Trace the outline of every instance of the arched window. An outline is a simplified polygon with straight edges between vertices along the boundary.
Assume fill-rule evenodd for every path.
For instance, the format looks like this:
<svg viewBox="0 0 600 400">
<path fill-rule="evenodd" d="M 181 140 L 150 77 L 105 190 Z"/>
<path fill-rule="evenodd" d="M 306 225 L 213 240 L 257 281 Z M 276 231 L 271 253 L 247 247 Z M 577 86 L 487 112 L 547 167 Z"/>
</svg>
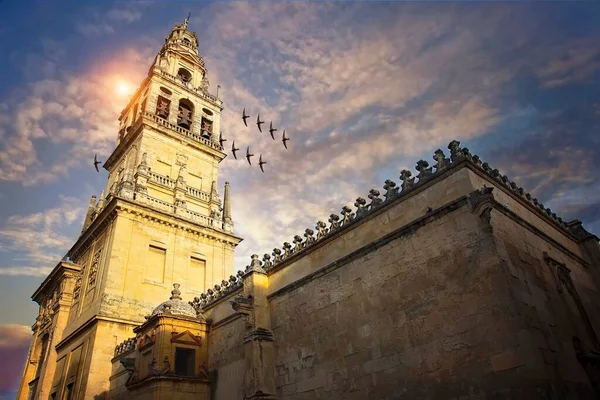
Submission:
<svg viewBox="0 0 600 400">
<path fill-rule="evenodd" d="M 168 119 L 170 111 L 170 105 L 171 101 L 159 95 L 157 100 L 156 115 L 162 118 L 167 119 Z"/>
<path fill-rule="evenodd" d="M 186 99 L 182 99 L 179 101 L 178 114 L 177 125 L 181 127 L 189 130 L 191 127 L 193 119 L 194 105 L 190 100 Z"/>
<path fill-rule="evenodd" d="M 180 68 L 178 71 L 178 77 L 184 82 L 189 82 L 192 80 L 192 76 L 191 72 L 184 68 Z"/>
<path fill-rule="evenodd" d="M 213 122 L 207 118 L 206 117 L 202 117 L 201 122 L 201 136 L 205 137 L 206 138 L 210 138 L 211 135 L 213 130 Z"/>
<path fill-rule="evenodd" d="M 182 40 L 184 44 L 188 46 L 192 46 L 192 45 L 191 41 L 187 38 L 183 38 L 183 40 Z"/>
</svg>

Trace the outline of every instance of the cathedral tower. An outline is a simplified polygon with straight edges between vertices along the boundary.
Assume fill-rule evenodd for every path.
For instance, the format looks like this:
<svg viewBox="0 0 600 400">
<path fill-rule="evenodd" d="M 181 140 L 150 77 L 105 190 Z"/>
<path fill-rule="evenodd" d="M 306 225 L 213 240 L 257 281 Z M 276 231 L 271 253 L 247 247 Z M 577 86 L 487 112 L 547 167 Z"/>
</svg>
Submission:
<svg viewBox="0 0 600 400">
<path fill-rule="evenodd" d="M 220 115 L 223 108 L 217 93 L 211 94 L 205 63 L 199 54 L 197 34 L 187 30 L 187 19 L 171 31 L 144 80 L 119 117 L 120 124 L 115 149 L 103 166 L 108 172 L 107 186 L 98 199 L 92 198 L 79 239 L 36 292 L 33 299 L 40 304 L 40 315 L 33 327 L 33 340 L 18 399 L 73 399 L 106 398 L 115 345 L 130 337 L 133 331 L 169 292 L 175 282 L 179 283 L 182 297 L 190 300 L 234 273 L 233 252 L 242 239 L 234 235 L 228 182 L 225 186 L 224 204 L 219 197 L 218 165 L 226 156 L 219 142 Z"/>
</svg>

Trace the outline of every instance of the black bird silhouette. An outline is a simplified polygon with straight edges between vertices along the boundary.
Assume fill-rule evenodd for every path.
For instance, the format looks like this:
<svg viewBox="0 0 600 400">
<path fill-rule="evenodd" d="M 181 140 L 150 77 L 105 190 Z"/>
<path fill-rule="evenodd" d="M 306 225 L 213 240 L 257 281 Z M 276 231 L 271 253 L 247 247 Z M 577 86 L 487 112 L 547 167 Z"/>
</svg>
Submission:
<svg viewBox="0 0 600 400">
<path fill-rule="evenodd" d="M 246 157 L 249 164 L 251 165 L 250 157 L 254 156 L 254 154 L 250 154 L 249 149 L 249 145 L 247 148 Z"/>
<path fill-rule="evenodd" d="M 261 125 L 262 123 L 263 125 L 264 121 L 260 121 L 260 114 L 258 114 L 257 119 L 257 125 L 260 132 L 262 132 Z"/>
<path fill-rule="evenodd" d="M 243 113 L 242 118 L 245 125 L 247 128 L 247 124 L 246 119 L 249 118 L 249 115 L 246 115 L 245 111 L 245 107 L 243 110 Z"/>
<path fill-rule="evenodd" d="M 270 123 L 270 127 L 269 131 L 271 135 L 273 140 L 275 140 L 274 137 L 273 133 L 278 130 L 274 128 L 273 127 L 272 122 Z"/>
<path fill-rule="evenodd" d="M 262 153 L 259 158 L 259 166 L 262 172 L 264 173 L 263 164 L 265 164 L 268 162 L 262 161 Z"/>
<path fill-rule="evenodd" d="M 97 154 L 95 154 L 94 161 L 94 166 L 97 172 L 99 172 L 98 164 L 101 164 L 101 161 L 98 161 L 97 158 Z"/>
<path fill-rule="evenodd" d="M 235 148 L 235 142 L 234 140 L 232 144 L 232 148 L 231 150 L 235 159 L 237 160 L 236 151 L 240 150 L 238 149 L 240 148 Z"/>
<path fill-rule="evenodd" d="M 283 132 L 283 136 L 282 141 L 284 145 L 285 148 L 287 149 L 286 141 L 291 140 L 288 138 L 286 138 L 285 133 L 285 129 Z"/>
<path fill-rule="evenodd" d="M 222 149 L 223 147 L 223 143 L 228 140 L 226 139 L 224 139 L 222 133 L 222 132 L 220 133 L 219 142 Z"/>
</svg>

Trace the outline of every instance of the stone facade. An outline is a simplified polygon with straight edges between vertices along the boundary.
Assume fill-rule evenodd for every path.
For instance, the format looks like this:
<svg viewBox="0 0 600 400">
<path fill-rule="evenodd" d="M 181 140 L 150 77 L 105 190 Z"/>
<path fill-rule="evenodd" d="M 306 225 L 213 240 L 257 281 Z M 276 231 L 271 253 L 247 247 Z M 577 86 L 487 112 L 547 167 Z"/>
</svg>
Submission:
<svg viewBox="0 0 600 400">
<path fill-rule="evenodd" d="M 110 173 L 106 197 L 92 200 L 82 236 L 33 297 L 42 306 L 19 398 L 120 399 L 131 398 L 220 399 L 591 399 L 600 397 L 599 286 L 600 249 L 598 238 L 584 230 L 579 221 L 566 222 L 454 140 L 448 146 L 449 154 L 435 150 L 432 167 L 424 160 L 417 161 L 415 178 L 409 170 L 400 171 L 401 184 L 386 180 L 383 194 L 375 188 L 341 211 L 261 258 L 254 254 L 245 270 L 233 275 L 233 249 L 241 239 L 233 235 L 227 185 L 223 207 L 218 196 L 216 167 L 224 156 L 213 134 L 202 133 L 192 121 L 191 130 L 177 130 L 163 120 L 142 114 L 120 137 L 118 147 L 107 162 Z M 150 93 L 147 104 L 155 104 L 151 83 L 180 85 L 179 91 L 203 93 L 194 99 L 215 105 L 216 97 L 207 97 L 204 64 L 190 56 L 201 73 L 183 82 L 154 70 L 173 71 L 178 54 L 168 40 L 197 40 L 182 24 L 173 30 L 143 86 L 121 117 L 122 122 L 143 93 Z M 205 193 L 203 183 L 190 191 L 186 167 L 195 156 L 203 181 L 213 182 Z M 194 350 L 189 369 L 182 372 L 180 347 Z M 156 299 L 164 298 L 174 283 L 171 300 L 160 304 Z M 177 140 L 189 140 L 187 150 L 180 150 Z M 189 273 L 203 264 L 206 274 Z M 167 159 L 179 169 L 166 170 Z M 156 260 L 164 260 L 157 275 Z"/>
<path fill-rule="evenodd" d="M 234 235 L 229 195 L 229 184 L 225 183 L 225 197 L 221 199 L 218 188 L 218 166 L 226 156 L 219 141 L 219 130 L 222 101 L 209 92 L 207 70 L 198 52 L 197 36 L 188 30 L 186 21 L 173 29 L 144 80 L 119 118 L 120 126 L 115 149 L 104 165 L 108 173 L 106 190 L 91 199 L 80 237 L 33 297 L 40 305 L 40 316 L 35 326 L 30 355 L 18 395 L 18 399 L 107 399 L 111 388 L 111 361 L 114 357 L 116 345 L 127 339 L 175 283 L 179 283 L 183 297 L 193 298 L 233 274 L 233 250 L 242 239 Z"/>
</svg>

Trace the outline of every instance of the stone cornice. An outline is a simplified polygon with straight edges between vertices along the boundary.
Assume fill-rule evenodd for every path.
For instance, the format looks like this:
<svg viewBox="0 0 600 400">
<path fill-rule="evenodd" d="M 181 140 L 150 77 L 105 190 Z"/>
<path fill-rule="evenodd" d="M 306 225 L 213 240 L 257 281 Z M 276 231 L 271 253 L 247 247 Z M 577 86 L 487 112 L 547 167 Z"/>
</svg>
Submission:
<svg viewBox="0 0 600 400">
<path fill-rule="evenodd" d="M 497 201 L 491 194 L 493 188 L 486 188 L 472 192 L 469 196 L 469 202 L 474 212 L 481 216 L 486 208 L 488 210 L 494 209 L 544 240 L 562 252 L 569 257 L 579 262 L 583 267 L 588 268 L 589 262 L 571 251 L 566 247 L 521 217 L 516 213 Z"/>
<path fill-rule="evenodd" d="M 114 166 L 125 152 L 130 148 L 133 143 L 144 131 L 144 127 L 152 129 L 175 140 L 184 141 L 187 145 L 211 155 L 220 162 L 228 155 L 217 148 L 218 143 L 213 146 L 205 144 L 201 141 L 196 139 L 199 135 L 189 132 L 183 134 L 169 127 L 170 123 L 166 120 L 164 124 L 160 124 L 151 117 L 152 113 L 145 111 L 140 114 L 136 122 L 131 126 L 131 130 L 126 134 L 103 165 L 103 169 L 110 170 Z M 181 128 L 182 131 L 186 131 Z"/>
<path fill-rule="evenodd" d="M 162 224 L 183 230 L 215 241 L 224 243 L 230 245 L 232 249 L 244 239 L 224 231 L 219 231 L 213 228 L 195 224 L 187 220 L 181 218 L 175 215 L 156 210 L 148 206 L 131 201 L 120 197 L 114 196 L 109 204 L 113 202 L 117 203 L 114 208 L 120 212 L 125 212 L 153 220 Z"/>
<path fill-rule="evenodd" d="M 495 179 L 471 161 L 472 162 L 464 162 L 462 165 L 494 185 L 494 186 L 508 195 L 514 200 L 527 209 L 555 228 L 561 233 L 569 238 L 578 244 L 579 239 L 567 226 L 572 223 L 562 223 L 558 221 L 558 217 L 554 218 L 546 212 L 542 212 L 539 207 L 536 207 L 532 202 L 528 201 L 525 195 L 520 195 L 514 190 L 509 189 L 507 186 Z M 515 189 L 518 191 L 519 188 Z"/>
<path fill-rule="evenodd" d="M 394 231 L 371 243 L 364 246 L 341 258 L 289 284 L 268 295 L 269 300 L 295 289 L 330 272 L 343 266 L 378 249 L 401 237 L 414 234 L 416 230 L 437 219 L 456 210 L 468 205 L 468 196 L 462 196 L 454 201 L 430 212 L 424 216 L 416 219 Z"/>
<path fill-rule="evenodd" d="M 60 282 L 64 276 L 69 277 L 75 277 L 82 267 L 78 264 L 61 261 L 54 268 L 35 291 L 31 297 L 35 301 L 39 304 L 41 304 L 42 299 L 47 296 L 49 292 L 53 291 Z"/>
<path fill-rule="evenodd" d="M 129 325 L 133 328 L 139 326 L 139 324 L 128 320 L 116 318 L 104 317 L 96 315 L 87 320 L 76 329 L 72 332 L 66 337 L 62 338 L 62 340 L 55 346 L 55 350 L 58 351 L 63 347 L 79 336 L 83 332 L 92 327 L 99 322 L 114 322 Z"/>
<path fill-rule="evenodd" d="M 76 259 L 89 248 L 90 244 L 99 236 L 104 233 L 107 226 L 116 218 L 117 214 L 115 207 L 117 198 L 113 196 L 87 228 L 77 240 L 68 252 L 67 255 L 72 259 Z"/>
<path fill-rule="evenodd" d="M 585 230 L 577 220 L 567 224 L 548 208 L 544 207 L 540 202 L 495 169 L 491 169 L 487 163 L 482 163 L 478 156 L 470 154 L 469 149 L 460 147 L 460 142 L 453 140 L 448 146 L 451 158 L 446 158 L 441 148 L 435 151 L 433 158 L 437 163 L 431 168 L 426 160 L 419 160 L 415 169 L 419 172 L 415 178 L 409 170 L 402 170 L 400 176 L 402 182 L 398 187 L 394 181 L 386 180 L 384 187 L 384 199 L 379 198 L 380 192 L 373 188 L 369 193 L 370 204 L 362 197 L 357 198 L 354 204 L 356 208 L 355 212 L 349 207 L 343 206 L 341 216 L 332 213 L 329 219 L 330 227 L 320 220 L 316 226 L 317 234 L 311 229 L 306 229 L 303 236 L 295 235 L 292 244 L 285 242 L 282 249 L 274 248 L 272 255 L 265 254 L 260 265 L 266 271 L 270 273 L 286 266 L 301 257 L 331 241 L 358 224 L 371 218 L 433 185 L 462 168 L 468 168 L 496 186 L 548 223 L 556 228 L 568 238 L 576 243 L 596 237 Z"/>
</svg>

